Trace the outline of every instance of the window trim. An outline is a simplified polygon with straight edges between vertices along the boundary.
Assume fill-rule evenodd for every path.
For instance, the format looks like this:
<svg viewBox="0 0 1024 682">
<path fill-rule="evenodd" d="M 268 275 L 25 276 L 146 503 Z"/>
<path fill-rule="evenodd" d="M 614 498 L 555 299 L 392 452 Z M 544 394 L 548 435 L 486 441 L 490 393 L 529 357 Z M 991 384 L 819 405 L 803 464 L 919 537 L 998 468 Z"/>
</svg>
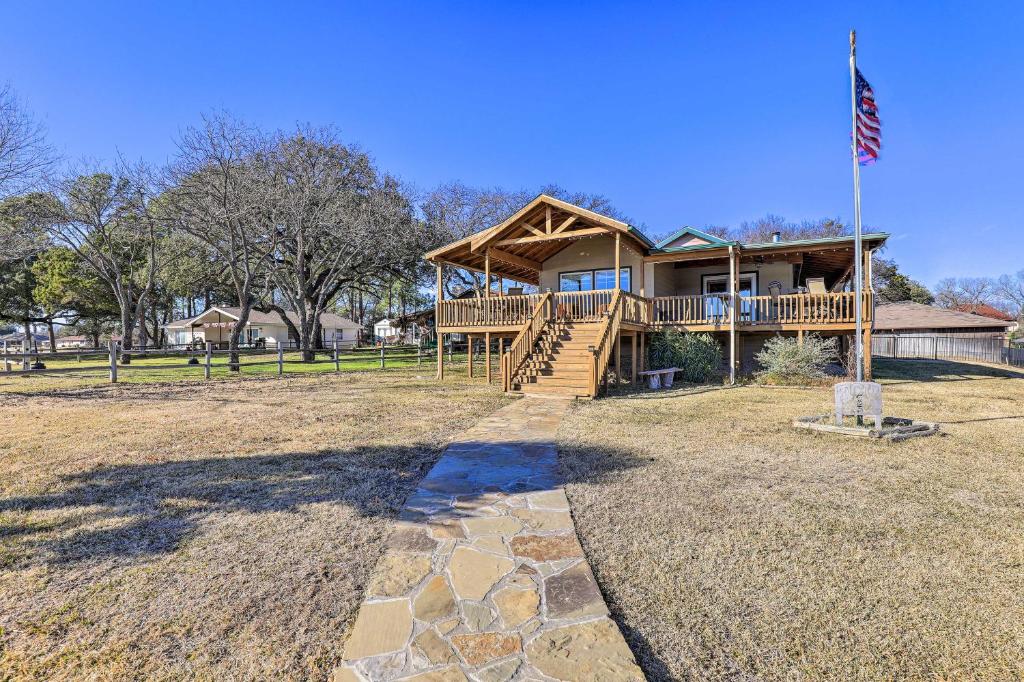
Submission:
<svg viewBox="0 0 1024 682">
<path fill-rule="evenodd" d="M 615 267 L 613 265 L 609 267 L 588 268 L 565 271 L 558 271 L 557 275 L 558 279 L 557 284 L 558 292 L 562 293 L 561 282 L 563 275 L 569 275 L 587 273 L 591 275 L 593 284 L 596 284 L 596 273 L 603 271 L 614 271 Z M 622 266 L 619 271 L 626 271 L 629 273 L 629 289 L 623 289 L 623 291 L 632 292 L 633 279 L 631 266 Z M 589 291 L 613 291 L 615 288 L 605 289 L 601 289 L 593 288 Z M 619 281 L 621 285 L 621 273 Z"/>
<path fill-rule="evenodd" d="M 723 273 L 710 273 L 701 275 L 701 287 L 700 291 L 702 295 L 707 295 L 706 286 L 707 281 L 712 279 L 715 280 L 722 278 L 728 283 L 729 272 Z M 750 277 L 752 285 L 751 288 L 751 296 L 755 296 L 759 295 L 758 288 L 759 288 L 758 273 L 755 269 L 755 271 L 741 271 L 738 278 Z"/>
</svg>

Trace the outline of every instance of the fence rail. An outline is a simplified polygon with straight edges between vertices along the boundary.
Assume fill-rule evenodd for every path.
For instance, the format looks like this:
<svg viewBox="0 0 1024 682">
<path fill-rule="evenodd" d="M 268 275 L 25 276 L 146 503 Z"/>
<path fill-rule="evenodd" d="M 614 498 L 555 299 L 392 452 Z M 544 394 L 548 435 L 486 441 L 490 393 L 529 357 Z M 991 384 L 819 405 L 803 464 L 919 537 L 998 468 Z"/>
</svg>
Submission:
<svg viewBox="0 0 1024 682">
<path fill-rule="evenodd" d="M 975 336 L 931 334 L 896 335 L 878 334 L 872 338 L 872 355 L 876 357 L 898 359 L 935 359 L 979 361 L 995 364 L 1003 364 L 1018 367 L 1024 367 L 1024 347 L 1008 347 L 1004 338 L 992 336 Z"/>
<path fill-rule="evenodd" d="M 282 344 L 266 349 L 247 348 L 237 350 L 215 349 L 211 343 L 201 350 L 143 349 L 125 351 L 117 344 L 112 344 L 105 350 L 84 352 L 72 350 L 60 350 L 51 352 L 25 351 L 0 353 L 0 376 L 53 375 L 95 373 L 108 373 L 111 383 L 117 383 L 119 371 L 148 372 L 189 369 L 209 379 L 213 369 L 227 369 L 237 372 L 247 367 L 277 366 L 277 375 L 286 374 L 286 367 L 334 364 L 334 372 L 357 364 L 385 369 L 390 362 L 408 366 L 414 362 L 418 364 L 436 356 L 436 349 L 420 346 L 403 345 L 370 347 L 361 349 L 336 347 L 325 349 L 308 349 L 318 358 L 308 363 L 294 357 L 294 353 L 306 350 Z M 445 351 L 451 357 L 456 350 L 451 343 Z M 156 364 L 147 364 L 145 360 L 161 360 Z M 124 356 L 129 356 L 132 361 L 127 363 Z"/>
</svg>

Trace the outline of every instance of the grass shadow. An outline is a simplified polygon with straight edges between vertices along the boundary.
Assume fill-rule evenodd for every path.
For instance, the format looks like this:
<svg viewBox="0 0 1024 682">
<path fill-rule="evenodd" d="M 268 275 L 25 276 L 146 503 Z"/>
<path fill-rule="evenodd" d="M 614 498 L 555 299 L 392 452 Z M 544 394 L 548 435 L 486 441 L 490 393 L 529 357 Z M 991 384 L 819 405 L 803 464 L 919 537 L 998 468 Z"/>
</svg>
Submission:
<svg viewBox="0 0 1024 682">
<path fill-rule="evenodd" d="M 1024 379 L 1024 370 L 1010 367 L 1002 368 L 989 365 L 949 360 L 907 359 L 875 359 L 873 366 L 875 380 L 886 385 L 894 385 L 924 382 L 966 381 L 992 379 Z"/>
<path fill-rule="evenodd" d="M 49 492 L 0 498 L 0 543 L 15 545 L 7 561 L 22 568 L 33 565 L 76 564 L 116 558 L 130 561 L 177 551 L 186 539 L 227 514 L 251 515 L 253 524 L 270 514 L 300 514 L 311 505 L 342 505 L 359 515 L 397 519 L 408 497 L 417 495 L 417 488 L 442 454 L 436 446 L 416 443 L 400 447 L 354 447 L 345 449 L 106 466 L 59 477 Z M 451 493 L 465 502 L 498 489 L 510 493 L 542 491 L 561 485 L 561 476 L 534 469 L 528 460 L 531 451 L 555 448 L 554 444 L 531 442 L 478 443 L 473 441 L 456 443 L 459 452 L 472 454 L 484 464 L 458 481 L 464 487 Z M 592 473 L 599 478 L 623 467 L 641 466 L 645 463 L 626 451 L 595 453 L 604 464 Z M 495 462 L 485 462 L 493 451 Z"/>
</svg>

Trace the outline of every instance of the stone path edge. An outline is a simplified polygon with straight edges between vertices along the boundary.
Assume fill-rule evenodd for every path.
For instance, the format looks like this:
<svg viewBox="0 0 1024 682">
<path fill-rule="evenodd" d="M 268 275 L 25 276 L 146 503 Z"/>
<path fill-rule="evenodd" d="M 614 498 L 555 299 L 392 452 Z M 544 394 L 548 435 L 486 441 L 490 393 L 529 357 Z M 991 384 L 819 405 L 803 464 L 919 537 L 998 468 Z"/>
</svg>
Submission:
<svg viewBox="0 0 1024 682">
<path fill-rule="evenodd" d="M 489 415 L 452 442 L 403 507 L 385 553 L 376 568 L 342 654 L 343 662 L 332 674 L 334 682 L 402 681 L 415 682 L 477 682 L 601 680 L 644 680 L 643 674 L 608 610 L 577 536 L 559 471 L 554 435 L 570 401 L 525 397 Z"/>
</svg>

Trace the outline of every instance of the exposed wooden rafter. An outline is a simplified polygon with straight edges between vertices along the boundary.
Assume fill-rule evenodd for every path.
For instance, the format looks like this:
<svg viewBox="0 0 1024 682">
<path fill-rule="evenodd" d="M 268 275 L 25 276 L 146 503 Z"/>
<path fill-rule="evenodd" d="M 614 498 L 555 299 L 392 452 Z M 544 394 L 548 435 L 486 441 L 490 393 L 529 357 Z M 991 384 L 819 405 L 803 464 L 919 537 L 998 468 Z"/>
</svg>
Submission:
<svg viewBox="0 0 1024 682">
<path fill-rule="evenodd" d="M 573 224 L 578 220 L 579 216 L 573 215 L 564 221 L 556 228 L 552 232 L 552 234 L 560 234 Z"/>
<path fill-rule="evenodd" d="M 585 236 L 608 234 L 608 230 L 604 228 L 586 228 L 574 231 L 548 235 L 542 234 L 538 236 L 522 237 L 502 240 L 495 243 L 495 246 L 511 246 L 546 241 L 552 241 L 566 239 L 572 239 Z"/>
<path fill-rule="evenodd" d="M 489 250 L 491 257 L 500 261 L 539 272 L 542 268 L 542 263 L 532 259 L 515 255 L 492 246 Z"/>
</svg>

